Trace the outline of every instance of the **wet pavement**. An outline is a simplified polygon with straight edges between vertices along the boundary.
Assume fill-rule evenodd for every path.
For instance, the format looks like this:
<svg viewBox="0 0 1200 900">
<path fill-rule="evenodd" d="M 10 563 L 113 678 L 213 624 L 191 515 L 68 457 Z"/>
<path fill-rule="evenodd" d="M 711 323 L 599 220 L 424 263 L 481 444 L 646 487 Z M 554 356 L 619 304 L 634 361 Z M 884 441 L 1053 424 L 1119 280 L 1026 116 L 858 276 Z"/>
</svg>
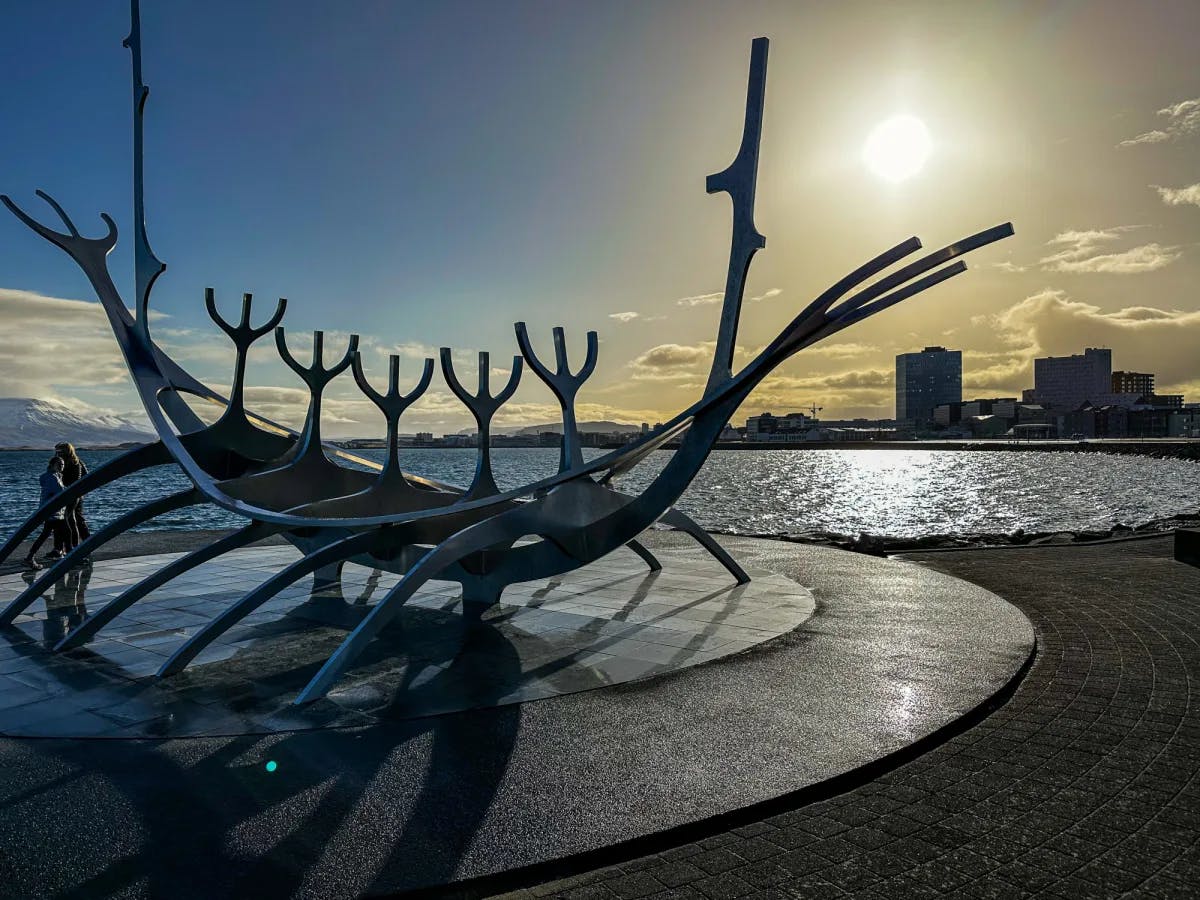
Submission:
<svg viewBox="0 0 1200 900">
<path fill-rule="evenodd" d="M 799 629 L 740 653 L 652 678 L 540 700 L 353 728 L 147 741 L 0 738 L 0 882 L 10 896 L 358 896 L 466 882 L 468 891 L 487 892 L 504 873 L 618 852 L 632 841 L 662 845 L 683 831 L 756 805 L 821 790 L 830 780 L 893 764 L 985 707 L 1013 682 L 1032 649 L 1032 629 L 1024 616 L 989 592 L 918 566 L 832 550 L 730 538 L 741 562 L 800 582 L 813 589 L 818 609 Z M 692 571 L 703 555 L 667 534 L 649 538 L 683 572 Z M 515 672 L 517 656 L 508 651 L 499 664 Z"/>
<path fill-rule="evenodd" d="M 1200 681 L 1200 570 L 1173 560 L 1168 536 L 1099 545 L 916 554 L 907 557 L 987 587 L 1018 605 L 1037 627 L 1038 651 L 1029 671 L 1007 704 L 982 721 L 920 757 L 817 802 L 798 802 L 708 825 L 702 835 L 609 854 L 620 862 L 598 870 L 599 859 L 578 862 L 571 877 L 549 883 L 530 875 L 513 897 L 564 897 L 577 900 L 771 897 L 775 898 L 1079 897 L 1192 898 L 1200 894 L 1200 708 L 1191 691 Z"/>
<path fill-rule="evenodd" d="M 394 574 L 347 564 L 340 585 L 314 591 L 311 575 L 280 593 L 204 649 L 184 672 L 161 679 L 154 677 L 172 654 L 242 595 L 300 557 L 289 545 L 238 550 L 183 574 L 127 609 L 80 649 L 55 654 L 51 648 L 86 617 L 182 554 L 158 554 L 102 560 L 73 571 L 0 633 L 0 735 L 15 737 L 83 737 L 130 738 L 229 735 L 354 726 L 543 698 L 660 675 L 737 653 L 799 627 L 814 611 L 813 595 L 793 580 L 759 569 L 749 584 L 739 585 L 711 558 L 664 559 L 664 570 L 651 573 L 637 556 L 623 549 L 581 571 L 511 586 L 477 629 L 463 630 L 459 585 L 433 581 L 413 598 L 364 659 L 320 702 L 296 708 L 291 701 L 349 632 L 400 579 Z M 29 572 L 0 576 L 0 605 L 20 594 L 35 577 Z"/>
</svg>

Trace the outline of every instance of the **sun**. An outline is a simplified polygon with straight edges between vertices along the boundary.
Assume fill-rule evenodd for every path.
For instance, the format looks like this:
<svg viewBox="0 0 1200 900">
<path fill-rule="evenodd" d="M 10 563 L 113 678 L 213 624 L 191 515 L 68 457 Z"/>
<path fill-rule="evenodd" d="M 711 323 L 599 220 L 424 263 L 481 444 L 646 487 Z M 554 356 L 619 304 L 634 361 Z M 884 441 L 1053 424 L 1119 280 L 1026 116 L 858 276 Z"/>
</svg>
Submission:
<svg viewBox="0 0 1200 900">
<path fill-rule="evenodd" d="M 911 115 L 898 115 L 884 121 L 874 128 L 865 142 L 862 153 L 863 161 L 874 174 L 893 182 L 900 182 L 918 173 L 923 167 L 931 152 L 932 144 L 927 128 L 921 120 Z"/>
</svg>

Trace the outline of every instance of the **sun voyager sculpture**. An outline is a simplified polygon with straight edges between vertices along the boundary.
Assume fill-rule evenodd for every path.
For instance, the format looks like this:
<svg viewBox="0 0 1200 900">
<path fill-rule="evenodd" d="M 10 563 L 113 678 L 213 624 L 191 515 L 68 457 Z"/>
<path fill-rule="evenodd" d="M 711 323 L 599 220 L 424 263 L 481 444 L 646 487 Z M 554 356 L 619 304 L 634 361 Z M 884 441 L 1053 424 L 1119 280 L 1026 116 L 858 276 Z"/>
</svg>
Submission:
<svg viewBox="0 0 1200 900">
<path fill-rule="evenodd" d="M 247 294 L 235 325 L 219 312 L 211 289 L 204 294 L 208 312 L 236 349 L 231 389 L 225 397 L 190 375 L 154 341 L 149 325 L 150 291 L 165 267 L 150 248 L 145 226 L 143 176 L 143 120 L 148 91 L 142 79 L 139 6 L 131 0 L 132 31 L 124 43 L 132 55 L 133 106 L 134 304 L 128 305 L 106 266 L 119 234 L 113 219 L 102 213 L 105 234 L 87 238 L 51 195 L 37 191 L 62 222 L 65 232 L 44 225 L 6 195 L 0 199 L 29 229 L 64 251 L 87 276 L 105 312 L 158 440 L 117 456 L 35 511 L 0 548 L 2 562 L 55 511 L 90 492 L 153 466 L 175 465 L 192 487 L 145 504 L 95 532 L 0 611 L 0 626 L 6 626 L 89 555 L 116 536 L 161 514 L 210 503 L 245 519 L 245 526 L 161 568 L 96 610 L 52 649 L 59 652 L 83 645 L 128 607 L 192 568 L 271 535 L 281 535 L 301 551 L 302 557 L 244 595 L 186 641 L 160 669 L 159 678 L 179 672 L 211 642 L 285 588 L 311 574 L 319 584 L 336 580 L 347 560 L 398 573 L 402 578 L 349 633 L 294 701 L 300 705 L 323 697 L 420 587 L 433 578 L 461 583 L 463 616 L 471 621 L 500 599 L 506 585 L 570 572 L 627 545 L 655 570 L 660 563 L 636 538 L 657 522 L 684 531 L 721 562 L 739 583 L 750 579 L 708 534 L 673 505 L 698 473 L 726 422 L 757 385 L 786 359 L 811 345 L 966 270 L 961 255 L 1014 233 L 1010 224 L 1000 224 L 889 271 L 922 246 L 912 237 L 869 260 L 816 297 L 758 355 L 735 374 L 732 365 L 744 288 L 752 256 L 766 245 L 753 217 L 768 51 L 767 38 L 753 40 L 742 143 L 731 166 L 707 179 L 708 193 L 728 193 L 732 201 L 732 236 L 721 316 L 711 370 L 702 397 L 662 426 L 621 449 L 585 462 L 576 426 L 574 398 L 597 364 L 597 333 L 588 332 L 586 359 L 572 372 L 562 328 L 553 328 L 554 366 L 536 356 L 525 323 L 514 326 L 517 346 L 508 383 L 493 395 L 488 353 L 480 352 L 477 390 L 464 387 L 445 347 L 439 365 L 450 388 L 476 419 L 479 435 L 475 476 L 466 490 L 403 471 L 398 456 L 398 421 L 430 384 L 435 362 L 429 358 L 417 386 L 402 394 L 394 355 L 386 392 L 370 384 L 354 335 L 334 362 L 326 359 L 322 332 L 315 332 L 309 365 L 295 358 L 283 326 L 285 300 L 258 326 Z M 499 490 L 490 467 L 489 423 L 514 392 L 527 364 L 562 406 L 563 440 L 557 474 L 513 490 Z M 322 396 L 330 381 L 348 371 L 383 417 L 387 432 L 386 462 L 374 472 L 349 465 L 346 453 L 321 440 Z M 250 346 L 272 332 L 281 358 L 309 388 L 309 402 L 304 427 L 298 434 L 244 408 L 245 364 Z M 676 449 L 668 462 L 637 496 L 618 490 L 617 479 L 670 442 Z M 183 397 L 218 403 L 224 410 L 214 424 L 204 424 Z"/>
</svg>

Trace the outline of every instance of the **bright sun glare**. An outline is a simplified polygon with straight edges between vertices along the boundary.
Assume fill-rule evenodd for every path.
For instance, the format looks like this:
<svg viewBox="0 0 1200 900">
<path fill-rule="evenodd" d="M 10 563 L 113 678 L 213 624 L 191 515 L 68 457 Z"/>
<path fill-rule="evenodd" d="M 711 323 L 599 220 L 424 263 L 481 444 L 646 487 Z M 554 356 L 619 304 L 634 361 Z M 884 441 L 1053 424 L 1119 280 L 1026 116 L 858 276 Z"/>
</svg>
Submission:
<svg viewBox="0 0 1200 900">
<path fill-rule="evenodd" d="M 930 153 L 932 144 L 928 131 L 921 120 L 911 115 L 897 115 L 879 124 L 869 135 L 863 149 L 863 159 L 868 168 L 879 176 L 893 182 L 900 182 L 916 174 L 924 165 Z"/>
</svg>

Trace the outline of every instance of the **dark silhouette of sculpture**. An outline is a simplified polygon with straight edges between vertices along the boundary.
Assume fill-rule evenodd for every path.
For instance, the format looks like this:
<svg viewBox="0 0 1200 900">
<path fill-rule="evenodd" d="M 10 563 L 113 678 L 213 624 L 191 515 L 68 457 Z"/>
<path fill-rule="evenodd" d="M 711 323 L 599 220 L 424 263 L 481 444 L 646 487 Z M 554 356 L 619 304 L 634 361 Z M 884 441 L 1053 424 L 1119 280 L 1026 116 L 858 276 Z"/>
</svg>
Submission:
<svg viewBox="0 0 1200 900">
<path fill-rule="evenodd" d="M 188 374 L 153 341 L 148 327 L 149 293 L 165 266 L 151 252 L 145 228 L 142 164 L 143 113 L 148 91 L 141 79 L 139 5 L 132 0 L 132 31 L 125 43 L 133 56 L 134 128 L 135 313 L 131 315 L 107 268 L 106 257 L 117 242 L 117 227 L 102 213 L 107 232 L 99 238 L 85 238 L 57 202 L 38 191 L 67 228 L 58 232 L 35 220 L 6 196 L 0 198 L 26 226 L 67 253 L 88 277 L 105 311 L 159 440 L 102 465 L 39 509 L 0 548 L 0 561 L 57 509 L 105 484 L 152 466 L 170 464 L 181 468 L 193 487 L 151 502 L 98 530 L 0 612 L 0 625 L 11 623 L 33 600 L 60 582 L 79 561 L 123 531 L 173 509 L 212 503 L 247 520 L 246 526 L 148 576 L 78 623 L 55 645 L 57 650 L 79 646 L 126 608 L 184 571 L 269 535 L 282 534 L 302 552 L 302 558 L 251 590 L 185 643 L 158 674 L 177 673 L 214 639 L 299 578 L 335 579 L 346 560 L 403 574 L 402 579 L 374 605 L 296 699 L 299 704 L 322 697 L 407 600 L 431 578 L 454 580 L 463 587 L 464 617 L 477 618 L 510 584 L 568 572 L 627 545 L 655 569 L 660 564 L 636 538 L 656 521 L 685 531 L 717 558 L 740 583 L 749 578 L 719 544 L 673 505 L 696 475 L 730 416 L 771 370 L 802 349 L 965 270 L 959 256 L 1013 233 L 1006 223 L 933 252 L 861 288 L 922 245 L 913 237 L 870 260 L 812 301 L 757 357 L 735 374 L 732 365 L 745 282 L 753 254 L 766 245 L 752 219 L 769 42 L 763 37 L 753 41 L 744 131 L 735 162 L 707 180 L 707 192 L 731 195 L 733 222 L 727 281 L 712 369 L 702 398 L 655 431 L 624 448 L 585 462 L 575 422 L 574 397 L 597 365 L 597 335 L 589 332 L 585 362 L 572 374 L 561 327 L 553 331 L 556 361 L 553 371 L 535 355 L 524 322 L 515 325 L 518 348 L 508 383 L 496 396 L 490 393 L 488 353 L 480 353 L 478 390 L 467 392 L 454 371 L 449 349 L 441 350 L 441 369 L 451 389 L 476 418 L 479 434 L 476 474 L 466 491 L 401 470 L 396 448 L 399 418 L 430 384 L 432 359 L 412 392 L 400 394 L 394 356 L 386 394 L 374 389 L 364 373 L 355 335 L 335 365 L 325 367 L 322 332 L 315 333 L 311 365 L 295 360 L 280 324 L 286 308 L 283 299 L 265 325 L 251 326 L 251 297 L 246 294 L 237 326 L 220 317 L 211 290 L 204 296 L 208 312 L 237 349 L 231 392 L 224 398 Z M 526 364 L 554 393 L 562 409 L 564 438 L 557 474 L 514 490 L 500 491 L 492 474 L 488 438 L 491 419 L 516 388 Z M 347 454 L 320 441 L 321 397 L 327 384 L 347 369 L 387 422 L 387 459 L 377 474 L 341 464 Z M 304 427 L 298 435 L 243 408 L 245 357 L 252 344 L 273 329 L 280 356 L 309 388 L 310 402 Z M 679 445 L 659 474 L 636 497 L 617 490 L 614 480 L 670 441 Z M 224 415 L 208 427 L 187 407 L 183 394 L 222 404 Z"/>
</svg>

